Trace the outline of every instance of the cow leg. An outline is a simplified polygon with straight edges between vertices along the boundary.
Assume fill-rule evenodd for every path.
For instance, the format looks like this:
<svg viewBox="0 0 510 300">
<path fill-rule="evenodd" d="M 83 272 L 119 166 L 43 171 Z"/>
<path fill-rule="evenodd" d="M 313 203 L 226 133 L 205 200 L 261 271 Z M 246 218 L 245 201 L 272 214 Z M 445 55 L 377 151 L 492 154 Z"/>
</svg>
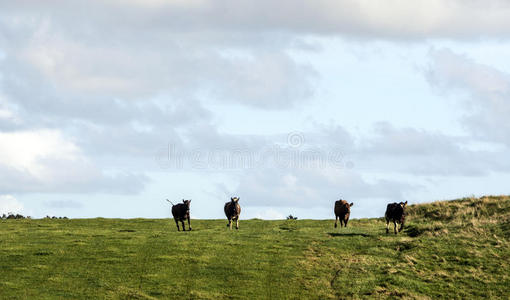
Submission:
<svg viewBox="0 0 510 300">
<path fill-rule="evenodd" d="M 404 227 L 404 223 L 402 223 L 401 222 L 400 227 L 398 231 L 401 232 Z"/>
<path fill-rule="evenodd" d="M 389 231 L 389 221 L 390 220 L 386 219 L 386 232 L 388 235 Z"/>
<path fill-rule="evenodd" d="M 180 231 L 179 224 L 178 225 L 178 220 L 176 219 L 174 219 L 177 227 L 178 231 Z"/>
<path fill-rule="evenodd" d="M 348 219 L 345 219 L 344 222 L 344 226 L 347 227 Z"/>
<path fill-rule="evenodd" d="M 237 218 L 236 221 L 236 229 L 239 229 L 239 218 Z"/>
<path fill-rule="evenodd" d="M 187 218 L 188 222 L 188 226 L 190 231 L 192 230 L 190 223 L 190 218 L 189 217 Z"/>
<path fill-rule="evenodd" d="M 231 231 L 232 229 L 232 219 L 229 219 L 229 221 L 228 225 Z"/>
<path fill-rule="evenodd" d="M 184 220 L 181 220 L 181 224 L 182 224 L 183 231 L 185 231 L 185 227 Z"/>
<path fill-rule="evenodd" d="M 337 225 L 339 217 L 337 216 L 336 215 L 334 227 L 337 228 Z"/>
<path fill-rule="evenodd" d="M 396 221 L 393 221 L 394 225 L 394 233 L 397 234 L 397 225 Z"/>
</svg>

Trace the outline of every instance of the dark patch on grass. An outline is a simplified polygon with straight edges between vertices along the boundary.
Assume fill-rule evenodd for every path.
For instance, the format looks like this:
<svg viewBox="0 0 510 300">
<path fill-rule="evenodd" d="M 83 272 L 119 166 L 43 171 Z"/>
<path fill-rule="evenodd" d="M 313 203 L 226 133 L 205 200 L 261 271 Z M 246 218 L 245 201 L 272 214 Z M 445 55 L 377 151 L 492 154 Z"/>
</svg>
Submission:
<svg viewBox="0 0 510 300">
<path fill-rule="evenodd" d="M 339 273 L 343 270 L 339 269 L 335 271 L 333 276 L 331 280 L 330 281 L 330 287 L 334 290 L 335 290 L 335 293 L 337 298 L 340 299 L 340 294 L 339 296 L 338 291 L 336 291 L 334 287 L 334 284 L 339 275 Z"/>
<path fill-rule="evenodd" d="M 34 253 L 34 255 L 39 256 L 47 256 L 53 254 L 52 252 L 48 251 L 38 251 Z"/>
<path fill-rule="evenodd" d="M 424 228 L 421 228 L 417 226 L 413 225 L 409 226 L 406 226 L 408 227 L 404 229 L 404 231 L 408 236 L 413 237 L 417 237 L 421 235 L 425 232 Z"/>
<path fill-rule="evenodd" d="M 448 232 L 443 230 L 446 228 L 442 225 L 435 224 L 431 224 L 425 223 L 427 224 L 411 225 L 407 226 L 404 230 L 404 231 L 408 236 L 413 237 L 417 237 L 422 235 L 425 233 L 432 233 L 435 235 L 447 233 Z M 466 225 L 471 227 L 471 224 Z"/>
<path fill-rule="evenodd" d="M 163 294 L 162 292 L 158 291 L 150 291 L 149 294 L 151 296 L 162 296 Z"/>
<path fill-rule="evenodd" d="M 330 281 L 330 285 L 333 289 L 335 281 L 338 277 L 338 276 L 341 271 L 341 269 L 339 269 L 335 271 L 333 276 L 331 280 Z"/>
<path fill-rule="evenodd" d="M 286 231 L 293 231 L 297 229 L 297 224 L 296 220 L 286 220 L 285 223 L 279 226 L 280 229 Z"/>
<path fill-rule="evenodd" d="M 510 220 L 506 220 L 505 222 L 500 225 L 500 229 L 501 229 L 505 238 L 510 239 Z"/>
<path fill-rule="evenodd" d="M 136 232 L 136 230 L 130 229 L 123 229 L 119 230 L 119 232 Z"/>
<path fill-rule="evenodd" d="M 401 252 L 406 251 L 412 249 L 416 247 L 417 246 L 410 242 L 401 242 L 396 246 L 396 250 Z"/>
<path fill-rule="evenodd" d="M 331 233 L 331 232 L 327 234 L 333 237 L 348 237 L 359 236 L 364 237 L 368 237 L 372 236 L 370 234 L 360 233 Z"/>
</svg>

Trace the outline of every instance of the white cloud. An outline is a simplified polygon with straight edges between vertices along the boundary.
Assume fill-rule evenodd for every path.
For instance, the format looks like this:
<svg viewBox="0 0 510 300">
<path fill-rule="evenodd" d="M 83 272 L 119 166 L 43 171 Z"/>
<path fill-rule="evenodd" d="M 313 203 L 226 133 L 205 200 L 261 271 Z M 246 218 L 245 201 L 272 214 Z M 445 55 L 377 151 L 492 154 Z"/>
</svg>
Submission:
<svg viewBox="0 0 510 300">
<path fill-rule="evenodd" d="M 476 138 L 482 141 L 498 142 L 510 146 L 510 124 L 507 119 L 510 114 L 510 75 L 493 67 L 477 63 L 465 55 L 458 54 L 448 49 L 432 50 L 430 54 L 431 63 L 425 74 L 432 86 L 445 93 L 451 93 L 458 92 L 453 96 L 458 99 L 466 113 L 464 117 L 460 120 L 468 131 Z"/>
<path fill-rule="evenodd" d="M 5 12 L 27 16 L 49 15 L 51 21 L 58 20 L 68 22 L 75 21 L 75 26 L 65 29 L 71 31 L 83 31 L 82 37 L 93 40 L 94 36 L 88 30 L 86 23 L 92 22 L 105 29 L 108 34 L 145 31 L 190 32 L 203 31 L 216 32 L 221 31 L 250 33 L 271 31 L 306 34 L 340 34 L 361 37 L 375 37 L 405 39 L 444 37 L 451 38 L 477 38 L 482 36 L 509 37 L 509 20 L 510 4 L 503 0 L 493 0 L 489 1 L 475 0 L 466 1 L 460 0 L 418 0 L 414 1 L 394 0 L 382 2 L 366 0 L 350 0 L 342 1 L 328 0 L 308 1 L 304 0 L 260 1 L 250 3 L 243 1 L 227 0 L 203 1 L 113 1 L 106 3 L 102 1 L 86 1 L 69 4 L 58 1 L 52 3 L 33 1 L 22 6 L 14 2 L 4 1 L 3 6 Z M 26 10 L 27 4 L 32 8 Z M 119 26 L 112 27 L 112 23 Z"/>
<path fill-rule="evenodd" d="M 11 195 L 0 195 L 0 214 L 3 214 L 14 213 L 14 214 L 23 212 L 24 208 L 23 204 L 14 197 Z"/>
<path fill-rule="evenodd" d="M 432 85 L 445 90 L 457 89 L 468 90 L 474 93 L 506 93 L 510 88 L 510 76 L 492 67 L 477 63 L 465 55 L 454 52 L 446 47 L 441 49 L 431 49 L 429 54 L 431 59 L 431 64 L 427 70 L 427 78 Z"/>
<path fill-rule="evenodd" d="M 59 103 L 63 97 L 75 99 L 74 107 L 79 107 L 83 100 L 93 104 L 98 100 L 104 102 L 111 98 L 126 100 L 143 99 L 164 93 L 174 99 L 214 98 L 218 101 L 234 102 L 262 108 L 281 109 L 310 97 L 314 91 L 311 80 L 317 76 L 309 65 L 297 63 L 280 47 L 268 49 L 243 47 L 244 42 L 222 44 L 221 39 L 231 40 L 230 35 L 220 34 L 219 40 L 207 33 L 187 34 L 171 31 L 165 33 L 154 27 L 152 35 L 134 30 L 121 33 L 107 32 L 115 23 L 101 25 L 88 19 L 84 21 L 88 32 L 68 31 L 67 20 L 58 14 L 47 18 L 30 18 L 21 13 L 23 17 L 13 20 L 7 19 L 3 28 L 7 60 L 2 63 L 8 74 L 4 80 L 13 99 L 20 97 L 29 82 L 32 88 L 44 83 L 38 99 Z M 94 34 L 97 38 L 110 43 L 100 43 L 83 38 L 83 34 Z M 242 55 L 235 57 L 228 54 L 237 49 Z M 57 93 L 57 97 L 48 97 L 51 91 Z M 265 43 L 272 44 L 274 38 L 269 38 Z M 87 93 L 87 99 L 77 96 Z M 36 102 L 38 98 L 25 100 Z M 123 31 L 127 28 L 120 26 L 119 30 Z M 66 103 L 64 110 L 71 105 Z"/>
<path fill-rule="evenodd" d="M 0 132 L 0 144 L 2 144 L 0 151 L 0 164 L 6 167 L 29 172 L 30 175 L 40 180 L 47 178 L 50 171 L 43 164 L 42 159 L 50 157 L 57 157 L 63 160 L 80 160 L 80 154 L 78 148 L 73 144 L 63 138 L 57 131 L 47 130 L 40 130 L 36 131 L 31 131 L 11 133 Z"/>
<path fill-rule="evenodd" d="M 12 81 L 25 81 L 31 78 L 36 82 L 43 78 L 45 89 L 38 92 L 44 100 L 62 104 L 60 98 L 74 97 L 75 107 L 82 107 L 78 102 L 94 103 L 93 97 L 100 97 L 99 102 L 109 102 L 104 98 L 138 99 L 165 92 L 172 98 L 214 97 L 218 100 L 270 109 L 280 109 L 289 107 L 307 99 L 314 94 L 316 73 L 310 66 L 296 61 L 287 53 L 299 40 L 311 34 L 320 34 L 389 39 L 460 38 L 493 36 L 497 38 L 508 36 L 510 4 L 503 1 L 416 1 L 393 1 L 382 3 L 370 1 L 260 1 L 249 5 L 244 2 L 226 0 L 222 1 L 166 2 L 121 2 L 83 1 L 70 5 L 59 2 L 41 4 L 36 1 L 30 1 L 32 9 L 6 2 L 0 17 L 1 27 L 0 42 L 7 58 L 3 63 L 10 91 L 15 88 Z M 55 88 L 58 97 L 48 97 L 47 92 Z M 77 99 L 76 94 L 87 94 L 87 99 Z M 27 89 L 27 83 L 19 85 L 18 89 Z M 42 105 L 31 107 L 30 110 L 40 109 Z M 12 99 L 18 102 L 30 99 Z"/>
<path fill-rule="evenodd" d="M 107 175 L 95 166 L 90 160 L 86 158 L 78 147 L 70 141 L 65 139 L 59 131 L 53 130 L 36 130 L 32 131 L 0 132 L 0 173 L 0 190 L 14 192 L 70 192 L 74 191 L 87 192 L 112 192 L 125 193 L 139 191 L 146 180 L 143 176 L 130 174 Z"/>
</svg>

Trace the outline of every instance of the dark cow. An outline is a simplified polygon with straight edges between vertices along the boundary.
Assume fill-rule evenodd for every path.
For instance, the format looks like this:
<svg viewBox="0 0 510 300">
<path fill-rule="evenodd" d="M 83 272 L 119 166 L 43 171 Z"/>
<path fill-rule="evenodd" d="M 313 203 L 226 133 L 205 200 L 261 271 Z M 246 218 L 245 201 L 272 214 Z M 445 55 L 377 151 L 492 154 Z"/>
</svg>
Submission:
<svg viewBox="0 0 510 300">
<path fill-rule="evenodd" d="M 353 203 L 348 203 L 347 201 L 343 200 L 337 200 L 339 201 L 335 201 L 335 205 L 334 210 L 336 218 L 334 228 L 335 226 L 336 229 L 338 220 L 340 219 L 340 224 L 346 227 L 350 216 L 350 209 L 353 205 Z"/>
<path fill-rule="evenodd" d="M 190 207 L 191 199 L 189 200 L 182 200 L 183 203 L 179 203 L 174 205 L 169 199 L 166 200 L 172 204 L 172 214 L 174 218 L 178 231 L 180 231 L 179 224 L 178 225 L 179 220 L 181 222 L 183 231 L 185 231 L 185 227 L 184 220 L 188 220 L 188 225 L 190 232 L 192 229 L 190 223 Z"/>
<path fill-rule="evenodd" d="M 400 225 L 398 232 L 399 232 L 403 229 L 405 221 L 405 209 L 407 205 L 407 201 L 405 202 L 395 203 L 391 203 L 387 205 L 387 208 L 385 213 L 386 225 L 386 233 L 389 233 L 389 222 L 392 221 L 394 225 L 394 233 L 397 234 L 397 223 L 401 224 Z"/>
<path fill-rule="evenodd" d="M 239 217 L 241 212 L 241 208 L 239 204 L 238 203 L 240 199 L 241 198 L 235 197 L 231 197 L 231 201 L 230 202 L 226 202 L 224 206 L 224 211 L 228 221 L 227 227 L 231 227 L 229 228 L 232 229 L 232 222 L 235 221 L 236 223 L 236 229 L 239 229 Z"/>
</svg>

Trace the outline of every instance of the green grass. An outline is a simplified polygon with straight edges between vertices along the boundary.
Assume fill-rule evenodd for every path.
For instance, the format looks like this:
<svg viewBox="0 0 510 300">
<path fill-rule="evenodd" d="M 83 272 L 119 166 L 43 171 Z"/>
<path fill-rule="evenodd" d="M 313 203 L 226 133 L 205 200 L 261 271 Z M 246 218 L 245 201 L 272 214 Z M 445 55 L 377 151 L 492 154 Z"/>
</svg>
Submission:
<svg viewBox="0 0 510 300">
<path fill-rule="evenodd" d="M 472 297 L 507 298 L 510 294 L 510 197 L 483 197 L 408 206 L 408 227 L 397 236 L 385 233 L 385 222 L 381 219 L 352 220 L 347 228 L 333 228 L 334 220 L 263 221 L 259 220 L 241 220 L 239 232 L 227 230 L 226 220 L 192 220 L 193 232 L 177 232 L 172 219 L 140 219 L 0 220 L 0 299 L 53 299 L 57 298 L 88 299 L 175 299 L 300 299 L 375 298 L 468 298 Z"/>
</svg>

